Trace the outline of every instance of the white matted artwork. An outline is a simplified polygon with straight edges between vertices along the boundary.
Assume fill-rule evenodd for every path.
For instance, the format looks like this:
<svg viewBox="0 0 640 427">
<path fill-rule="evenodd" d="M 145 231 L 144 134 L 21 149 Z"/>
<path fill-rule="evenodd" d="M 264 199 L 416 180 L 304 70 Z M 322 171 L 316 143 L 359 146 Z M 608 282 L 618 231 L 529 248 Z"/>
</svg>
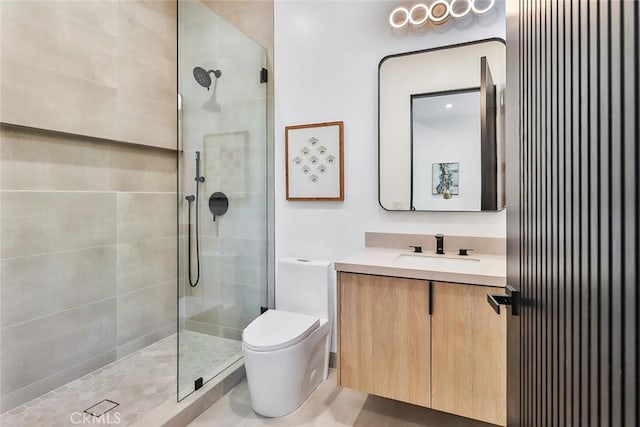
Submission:
<svg viewBox="0 0 640 427">
<path fill-rule="evenodd" d="M 432 163 L 432 194 L 435 195 L 443 194 L 447 188 L 452 195 L 459 195 L 459 162 L 443 162 L 441 163 Z"/>
<path fill-rule="evenodd" d="M 286 200 L 313 201 L 344 201 L 343 168 L 343 121 L 335 122 L 290 126 L 285 127 L 286 188 Z"/>
</svg>

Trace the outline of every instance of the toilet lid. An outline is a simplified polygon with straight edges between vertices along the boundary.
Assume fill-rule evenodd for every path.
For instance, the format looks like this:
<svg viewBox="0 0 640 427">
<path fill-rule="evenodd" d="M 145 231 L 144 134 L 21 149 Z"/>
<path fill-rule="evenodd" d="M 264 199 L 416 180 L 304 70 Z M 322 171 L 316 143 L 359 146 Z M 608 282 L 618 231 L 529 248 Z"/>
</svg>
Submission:
<svg viewBox="0 0 640 427">
<path fill-rule="evenodd" d="M 250 323 L 243 331 L 243 343 L 250 348 L 259 351 L 272 351 L 288 347 L 301 341 L 308 336 L 319 327 L 320 319 L 313 316 L 279 310 L 268 310 Z"/>
</svg>

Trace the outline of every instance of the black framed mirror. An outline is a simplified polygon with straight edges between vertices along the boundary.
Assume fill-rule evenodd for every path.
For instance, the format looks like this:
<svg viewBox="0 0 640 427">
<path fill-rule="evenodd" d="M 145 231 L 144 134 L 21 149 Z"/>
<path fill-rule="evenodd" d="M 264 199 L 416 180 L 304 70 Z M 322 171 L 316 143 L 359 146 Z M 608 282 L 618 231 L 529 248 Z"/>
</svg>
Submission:
<svg viewBox="0 0 640 427">
<path fill-rule="evenodd" d="M 502 39 L 491 39 L 451 46 L 387 56 L 380 62 L 379 73 L 379 203 L 386 210 L 435 211 L 497 211 L 504 208 L 504 113 L 501 100 L 505 82 L 505 45 Z"/>
</svg>

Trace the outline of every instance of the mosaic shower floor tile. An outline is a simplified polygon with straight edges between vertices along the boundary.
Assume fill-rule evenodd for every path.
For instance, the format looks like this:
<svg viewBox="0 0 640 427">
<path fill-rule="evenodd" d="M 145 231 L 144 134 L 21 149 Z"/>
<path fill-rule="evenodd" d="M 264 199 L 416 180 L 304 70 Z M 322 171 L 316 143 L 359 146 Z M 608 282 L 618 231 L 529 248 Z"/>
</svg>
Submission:
<svg viewBox="0 0 640 427">
<path fill-rule="evenodd" d="M 155 407 L 176 396 L 177 357 L 176 335 L 174 334 L 153 344 L 26 403 L 0 415 L 0 425 L 4 427 L 61 427 L 77 425 L 109 425 L 124 426 L 132 424 Z M 242 357 L 241 342 L 191 331 L 180 331 L 180 368 L 181 398 L 193 390 L 193 381 L 200 377 L 207 381 Z M 101 404 L 100 409 L 114 407 L 103 414 L 99 420 L 93 415 L 83 412 L 106 399 L 116 402 L 117 406 Z"/>
</svg>

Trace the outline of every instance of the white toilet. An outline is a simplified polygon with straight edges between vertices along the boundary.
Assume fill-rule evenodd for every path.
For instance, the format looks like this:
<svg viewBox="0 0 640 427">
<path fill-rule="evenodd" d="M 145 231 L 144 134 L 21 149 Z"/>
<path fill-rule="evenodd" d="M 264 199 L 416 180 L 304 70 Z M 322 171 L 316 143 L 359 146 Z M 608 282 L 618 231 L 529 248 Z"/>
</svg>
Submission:
<svg viewBox="0 0 640 427">
<path fill-rule="evenodd" d="M 325 261 L 306 260 L 291 258 L 279 259 L 275 292 L 275 309 L 270 309 L 257 318 L 244 329 L 242 336 L 244 360 L 252 407 L 255 412 L 266 417 L 280 417 L 292 412 L 302 404 L 310 394 L 328 375 L 330 336 L 331 327 L 329 301 L 330 263 Z"/>
</svg>

